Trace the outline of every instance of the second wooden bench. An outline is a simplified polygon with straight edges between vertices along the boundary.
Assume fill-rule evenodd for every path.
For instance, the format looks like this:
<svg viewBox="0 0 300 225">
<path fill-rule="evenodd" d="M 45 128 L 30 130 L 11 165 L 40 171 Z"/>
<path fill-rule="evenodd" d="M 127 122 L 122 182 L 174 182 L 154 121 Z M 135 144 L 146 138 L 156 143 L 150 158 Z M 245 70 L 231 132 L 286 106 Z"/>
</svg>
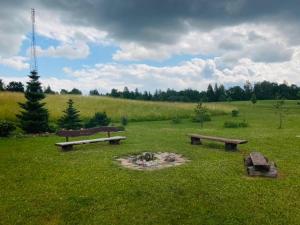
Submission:
<svg viewBox="0 0 300 225">
<path fill-rule="evenodd" d="M 233 139 L 225 138 L 221 137 L 209 136 L 197 134 L 188 134 L 188 135 L 191 139 L 191 144 L 196 145 L 202 144 L 201 140 L 205 139 L 207 140 L 221 142 L 225 143 L 225 149 L 228 150 L 234 151 L 237 150 L 237 145 L 239 144 L 243 144 L 248 142 L 247 140 Z"/>
</svg>

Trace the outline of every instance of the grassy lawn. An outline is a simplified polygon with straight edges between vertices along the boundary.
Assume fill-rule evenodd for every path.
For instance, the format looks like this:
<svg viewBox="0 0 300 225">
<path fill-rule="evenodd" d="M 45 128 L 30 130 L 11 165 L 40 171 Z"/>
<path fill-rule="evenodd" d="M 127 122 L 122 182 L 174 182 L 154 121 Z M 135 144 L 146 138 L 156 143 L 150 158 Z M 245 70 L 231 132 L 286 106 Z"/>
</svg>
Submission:
<svg viewBox="0 0 300 225">
<path fill-rule="evenodd" d="M 272 110 L 272 102 L 260 101 L 255 107 L 246 102 L 228 103 L 228 108 L 235 107 L 240 108 L 241 114 L 238 118 L 233 118 L 229 115 L 216 116 L 201 129 L 199 125 L 186 120 L 179 124 L 173 124 L 169 121 L 141 122 L 129 123 L 125 135 L 129 138 L 117 147 L 102 143 L 76 147 L 73 152 L 60 152 L 53 144 L 64 139 L 56 136 L 0 139 L 0 225 L 15 224 L 131 224 L 205 224 L 224 224 L 233 225 L 268 224 L 273 225 L 300 224 L 300 138 L 295 137 L 300 134 L 300 107 L 293 101 L 288 102 L 289 111 L 284 121 L 284 129 L 277 129 L 277 117 Z M 156 171 L 134 171 L 122 168 L 114 161 L 114 157 L 142 151 L 168 151 L 182 154 L 192 161 L 184 165 Z M 277 179 L 251 178 L 246 176 L 242 158 L 254 150 L 258 150 L 277 163 L 280 175 Z M 186 135 L 190 132 L 248 139 L 249 143 L 241 146 L 239 152 L 225 152 L 223 145 L 206 141 L 202 146 L 191 146 Z M 236 129 L 222 128 L 225 120 L 244 120 L 249 121 L 249 127 Z"/>
</svg>

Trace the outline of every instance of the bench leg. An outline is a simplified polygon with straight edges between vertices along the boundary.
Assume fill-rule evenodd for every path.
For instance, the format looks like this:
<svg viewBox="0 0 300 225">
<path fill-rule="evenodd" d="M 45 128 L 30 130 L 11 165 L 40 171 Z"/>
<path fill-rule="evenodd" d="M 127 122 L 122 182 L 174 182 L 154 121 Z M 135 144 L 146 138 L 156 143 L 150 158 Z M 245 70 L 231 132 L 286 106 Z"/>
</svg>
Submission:
<svg viewBox="0 0 300 225">
<path fill-rule="evenodd" d="M 192 137 L 191 138 L 191 144 L 194 145 L 201 145 L 202 143 L 200 138 Z"/>
<path fill-rule="evenodd" d="M 120 144 L 120 140 L 111 140 L 110 139 L 109 144 L 114 145 L 119 145 Z"/>
<path fill-rule="evenodd" d="M 61 147 L 62 151 L 69 151 L 73 150 L 73 145 L 66 145 L 68 146 L 63 146 Z"/>
<path fill-rule="evenodd" d="M 225 143 L 225 150 L 232 151 L 236 151 L 237 149 L 237 144 L 229 143 Z"/>
</svg>

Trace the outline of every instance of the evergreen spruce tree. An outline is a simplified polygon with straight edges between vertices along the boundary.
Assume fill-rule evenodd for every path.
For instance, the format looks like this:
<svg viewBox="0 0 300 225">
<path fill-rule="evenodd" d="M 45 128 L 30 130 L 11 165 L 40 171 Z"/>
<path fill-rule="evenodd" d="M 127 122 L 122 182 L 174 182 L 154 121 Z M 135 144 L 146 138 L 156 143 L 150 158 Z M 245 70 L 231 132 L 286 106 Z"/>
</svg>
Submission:
<svg viewBox="0 0 300 225">
<path fill-rule="evenodd" d="M 81 128 L 81 121 L 79 117 L 79 111 L 75 109 L 73 105 L 74 103 L 72 99 L 69 99 L 67 103 L 68 105 L 67 109 L 64 111 L 64 115 L 59 119 L 59 123 L 60 127 L 65 129 L 72 130 L 70 129 L 75 130 Z"/>
<path fill-rule="evenodd" d="M 45 96 L 42 90 L 41 83 L 39 82 L 39 78 L 38 74 L 36 70 L 32 70 L 29 76 L 30 80 L 27 84 L 27 87 L 25 93 L 26 103 L 19 103 L 20 107 L 23 109 L 18 116 L 20 123 L 20 127 L 27 133 L 40 133 L 45 132 L 49 130 L 48 121 L 49 116 L 48 111 L 45 107 L 45 103 L 40 102 L 45 98 Z"/>
</svg>

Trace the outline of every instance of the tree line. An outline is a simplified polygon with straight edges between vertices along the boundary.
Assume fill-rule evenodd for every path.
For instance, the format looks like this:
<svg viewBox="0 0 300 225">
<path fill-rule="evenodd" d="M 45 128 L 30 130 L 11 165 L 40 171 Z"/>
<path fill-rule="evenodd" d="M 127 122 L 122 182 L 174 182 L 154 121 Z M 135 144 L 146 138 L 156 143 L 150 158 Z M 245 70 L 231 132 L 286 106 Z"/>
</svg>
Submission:
<svg viewBox="0 0 300 225">
<path fill-rule="evenodd" d="M 236 101 L 246 101 L 255 99 L 260 100 L 271 100 L 280 98 L 292 100 L 300 99 L 300 87 L 294 84 L 289 85 L 285 82 L 281 84 L 276 83 L 267 81 L 259 82 L 253 85 L 249 82 L 246 82 L 243 87 L 239 86 L 234 86 L 227 89 L 222 85 L 215 84 L 214 86 L 209 84 L 206 91 L 201 91 L 190 89 L 186 89 L 181 91 L 177 91 L 172 89 L 168 89 L 165 91 L 160 90 L 156 90 L 153 94 L 147 91 L 141 92 L 137 89 L 130 91 L 126 86 L 123 91 L 119 91 L 116 89 L 112 89 L 110 93 L 106 94 L 108 96 L 119 98 L 142 100 L 161 101 L 165 101 L 194 102 L 213 102 Z"/>
<path fill-rule="evenodd" d="M 259 82 L 253 84 L 248 81 L 242 86 L 234 86 L 226 89 L 223 85 L 213 84 L 215 85 L 209 84 L 206 91 L 200 91 L 191 89 L 187 89 L 179 91 L 172 89 L 168 89 L 165 91 L 157 90 L 153 93 L 146 91 L 142 92 L 137 89 L 130 91 L 128 87 L 124 87 L 123 91 L 120 91 L 114 88 L 108 93 L 104 94 L 104 95 L 117 98 L 119 98 L 152 101 L 191 102 L 213 102 L 236 101 L 247 101 L 252 99 L 263 100 L 269 100 L 281 98 L 292 100 L 300 99 L 300 87 L 294 84 L 289 85 L 286 81 L 281 84 L 267 81 Z M 12 81 L 7 85 L 4 84 L 0 78 L 0 91 L 24 92 L 24 85 L 20 82 Z M 50 86 L 48 86 L 42 90 L 46 94 L 67 94 L 82 95 L 82 93 L 79 89 L 75 88 L 69 91 L 63 88 L 60 92 L 53 91 Z M 98 96 L 102 95 L 97 89 L 90 90 L 89 95 L 94 96 Z"/>
<path fill-rule="evenodd" d="M 20 92 L 24 93 L 25 91 L 25 87 L 23 83 L 22 82 L 12 81 L 5 85 L 3 81 L 0 78 L 0 91 Z M 41 91 L 45 94 L 62 94 L 60 95 L 69 94 L 78 95 L 82 95 L 82 93 L 79 89 L 75 88 L 74 88 L 69 91 L 65 89 L 61 89 L 61 91 L 59 92 L 55 92 L 54 89 L 53 91 L 49 85 L 48 86 L 43 88 Z"/>
</svg>

